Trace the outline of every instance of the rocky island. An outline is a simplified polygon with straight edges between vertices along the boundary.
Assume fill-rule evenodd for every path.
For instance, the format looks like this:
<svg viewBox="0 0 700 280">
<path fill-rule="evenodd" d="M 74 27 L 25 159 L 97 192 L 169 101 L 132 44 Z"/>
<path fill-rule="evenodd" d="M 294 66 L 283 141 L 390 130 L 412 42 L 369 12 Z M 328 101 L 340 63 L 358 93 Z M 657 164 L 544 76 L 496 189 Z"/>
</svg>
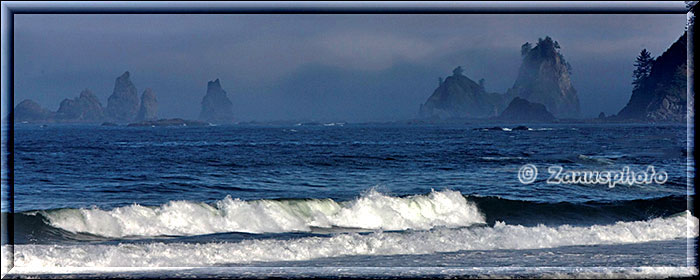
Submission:
<svg viewBox="0 0 700 280">
<path fill-rule="evenodd" d="M 570 77 L 571 66 L 565 60 L 563 56 L 560 52 L 560 47 L 559 43 L 548 36 L 543 39 L 539 38 L 535 47 L 531 47 L 531 43 L 527 42 L 521 46 L 521 53 L 523 60 L 519 70 L 518 76 L 513 86 L 506 94 L 506 99 L 511 100 L 517 96 L 531 102 L 540 103 L 544 105 L 548 111 L 558 118 L 575 118 L 580 116 L 580 105 L 576 90 L 573 88 Z"/>
<path fill-rule="evenodd" d="M 546 108 L 543 104 L 530 102 L 524 99 L 517 97 L 515 97 L 508 106 L 497 119 L 509 122 L 551 122 L 555 120 L 555 118 Z"/>
<path fill-rule="evenodd" d="M 157 117 L 157 100 L 155 95 L 151 89 L 147 88 L 143 93 L 141 97 L 140 107 L 136 119 L 138 121 L 146 121 L 155 120 Z"/>
<path fill-rule="evenodd" d="M 55 115 L 55 118 L 59 120 L 90 121 L 99 121 L 104 119 L 104 115 L 102 105 L 93 92 L 88 89 L 85 89 L 80 93 L 79 97 L 72 99 L 65 99 L 61 102 L 58 110 Z"/>
<path fill-rule="evenodd" d="M 25 99 L 17 105 L 14 109 L 14 116 L 16 121 L 40 121 L 50 119 L 55 115 L 55 112 L 51 112 L 51 111 L 42 107 L 34 101 L 29 99 Z"/>
<path fill-rule="evenodd" d="M 201 120 L 213 122 L 229 122 L 233 121 L 233 104 L 227 96 L 226 92 L 222 87 L 218 78 L 216 80 L 208 82 L 206 95 L 203 98 L 201 104 L 201 110 L 199 118 Z"/>
<path fill-rule="evenodd" d="M 130 79 L 130 73 L 127 71 L 116 79 L 114 89 L 112 94 L 108 99 L 108 103 L 104 114 L 110 119 L 118 121 L 130 121 L 134 120 L 139 109 L 139 99 L 137 93 L 136 88 Z"/>
<path fill-rule="evenodd" d="M 560 51 L 560 44 L 548 36 L 540 38 L 534 47 L 528 42 L 521 46 L 522 63 L 520 67 L 518 76 L 513 85 L 506 93 L 499 93 L 487 92 L 484 87 L 483 79 L 477 83 L 465 76 L 461 67 L 457 67 L 451 76 L 444 80 L 440 79 L 439 86 L 420 108 L 419 114 L 420 118 L 447 119 L 453 118 L 498 119 L 526 120 L 535 121 L 550 121 L 554 118 L 573 118 L 578 116 L 580 112 L 579 100 L 570 78 L 570 71 L 571 67 L 565 60 Z M 504 112 L 507 104 L 511 109 L 508 113 Z"/>
<path fill-rule="evenodd" d="M 496 116 L 503 107 L 503 97 L 496 93 L 490 93 L 485 90 L 483 80 L 478 84 L 463 74 L 463 67 L 458 67 L 453 70 L 453 75 L 446 78 L 444 81 L 440 77 L 438 86 L 425 103 L 421 105 L 419 114 L 425 118 L 437 117 L 442 119 L 455 118 L 482 118 Z"/>
<path fill-rule="evenodd" d="M 157 120 L 157 101 L 154 91 L 147 87 L 139 100 L 135 86 L 130 79 L 130 73 L 127 71 L 116 78 L 113 94 L 108 98 L 107 108 L 103 107 L 97 96 L 90 89 L 84 89 L 77 98 L 67 98 L 60 102 L 57 112 L 43 108 L 37 103 L 29 99 L 23 100 L 14 109 L 14 121 L 29 122 L 65 122 L 98 123 L 103 122 L 113 124 L 135 121 Z"/>
</svg>

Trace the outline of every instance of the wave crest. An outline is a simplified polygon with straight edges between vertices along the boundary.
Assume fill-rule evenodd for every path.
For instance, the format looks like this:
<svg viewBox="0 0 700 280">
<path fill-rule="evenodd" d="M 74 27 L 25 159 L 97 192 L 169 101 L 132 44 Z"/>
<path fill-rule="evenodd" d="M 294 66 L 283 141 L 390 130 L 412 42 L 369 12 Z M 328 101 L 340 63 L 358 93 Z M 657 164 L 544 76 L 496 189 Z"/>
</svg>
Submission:
<svg viewBox="0 0 700 280">
<path fill-rule="evenodd" d="M 139 266 L 201 266 L 259 262 L 296 261 L 332 257 L 358 255 L 390 255 L 407 254 L 412 255 L 471 250 L 526 249 L 549 248 L 562 246 L 637 243 L 698 237 L 698 219 L 686 211 L 677 215 L 644 221 L 620 222 L 611 225 L 573 226 L 566 225 L 551 227 L 542 225 L 530 227 L 511 225 L 499 222 L 492 227 L 473 227 L 454 229 L 436 229 L 428 231 L 390 232 L 377 232 L 369 234 L 347 233 L 324 237 L 317 236 L 286 240 L 269 239 L 253 240 L 231 243 L 150 243 L 107 245 L 15 245 L 15 264 L 20 267 L 118 266 L 122 267 Z"/>
<path fill-rule="evenodd" d="M 331 199 L 275 200 L 261 200 L 245 201 L 228 197 L 211 204 L 187 201 L 173 201 L 157 207 L 149 207 L 136 204 L 109 210 L 94 208 L 49 210 L 40 212 L 52 226 L 72 232 L 87 233 L 107 237 L 183 235 L 195 235 L 228 232 L 267 233 L 302 231 L 309 231 L 313 228 L 353 228 L 377 230 L 400 230 L 413 229 L 424 230 L 436 227 L 462 227 L 485 222 L 485 217 L 473 203 L 467 201 L 459 192 L 450 190 L 434 191 L 426 195 L 418 195 L 406 197 L 394 197 L 382 194 L 373 189 L 353 201 L 338 202 Z"/>
</svg>

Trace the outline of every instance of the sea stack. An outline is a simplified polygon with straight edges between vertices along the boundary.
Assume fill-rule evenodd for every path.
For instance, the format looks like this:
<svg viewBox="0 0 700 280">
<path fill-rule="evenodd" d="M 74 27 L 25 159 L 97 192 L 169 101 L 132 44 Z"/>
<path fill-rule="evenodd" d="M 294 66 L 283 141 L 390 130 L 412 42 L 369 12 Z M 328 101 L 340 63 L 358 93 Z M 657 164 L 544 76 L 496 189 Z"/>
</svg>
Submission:
<svg viewBox="0 0 700 280">
<path fill-rule="evenodd" d="M 559 52 L 560 47 L 558 42 L 548 36 L 543 39 L 539 39 L 534 49 L 530 43 L 525 43 L 521 48 L 521 53 L 523 60 L 519 70 L 518 76 L 513 86 L 506 94 L 506 100 L 511 100 L 515 97 L 519 97 L 532 102 L 544 104 L 547 109 L 556 117 L 561 118 L 577 118 L 580 114 L 580 106 L 577 94 L 571 83 L 570 74 L 571 67 L 564 59 L 563 55 Z"/>
<path fill-rule="evenodd" d="M 425 103 L 421 105 L 419 115 L 424 118 L 438 118 L 442 119 L 455 118 L 483 118 L 496 116 L 503 106 L 502 96 L 496 93 L 489 93 L 485 91 L 483 79 L 478 84 L 463 74 L 463 67 L 458 67 L 453 70 L 453 75 L 445 79 L 439 78 L 439 85 Z"/>
<path fill-rule="evenodd" d="M 116 79 L 115 86 L 112 94 L 108 99 L 108 103 L 104 114 L 109 118 L 116 121 L 130 121 L 134 120 L 139 109 L 139 100 L 136 88 L 131 81 L 129 72 L 127 71 Z"/>
<path fill-rule="evenodd" d="M 216 80 L 208 82 L 207 88 L 207 92 L 201 103 L 201 112 L 199 118 L 201 120 L 213 122 L 231 122 L 233 119 L 233 105 L 227 96 L 227 93 L 223 89 L 218 78 Z"/>
<path fill-rule="evenodd" d="M 34 101 L 29 99 L 25 99 L 16 106 L 15 107 L 13 113 L 14 117 L 14 121 L 43 121 L 52 118 L 54 113 L 42 107 Z"/>
<path fill-rule="evenodd" d="M 77 121 L 99 121 L 104 119 L 103 107 L 94 93 L 87 88 L 80 93 L 79 97 L 72 99 L 64 99 L 60 104 L 60 106 L 56 114 L 56 118 L 60 120 Z"/>
<path fill-rule="evenodd" d="M 555 118 L 546 108 L 543 104 L 537 103 L 533 103 L 519 97 L 515 97 L 499 117 L 498 119 L 511 122 L 513 121 L 518 122 L 550 122 L 555 120 Z"/>
<path fill-rule="evenodd" d="M 155 95 L 151 89 L 148 88 L 142 93 L 140 107 L 136 119 L 138 121 L 149 121 L 157 119 L 157 100 Z"/>
</svg>

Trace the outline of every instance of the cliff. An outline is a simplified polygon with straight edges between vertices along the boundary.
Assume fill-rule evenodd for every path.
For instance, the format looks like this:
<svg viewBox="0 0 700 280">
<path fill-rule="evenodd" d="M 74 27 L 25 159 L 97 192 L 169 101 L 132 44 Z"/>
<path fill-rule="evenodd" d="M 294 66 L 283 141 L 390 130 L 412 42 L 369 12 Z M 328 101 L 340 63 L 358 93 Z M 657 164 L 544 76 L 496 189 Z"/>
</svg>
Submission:
<svg viewBox="0 0 700 280">
<path fill-rule="evenodd" d="M 611 119 L 622 120 L 651 121 L 659 122 L 666 121 L 685 121 L 687 110 L 687 33 L 684 34 L 675 42 L 660 56 L 654 61 L 648 76 L 641 80 L 638 87 L 632 92 L 632 96 L 627 104 L 617 115 Z"/>
</svg>

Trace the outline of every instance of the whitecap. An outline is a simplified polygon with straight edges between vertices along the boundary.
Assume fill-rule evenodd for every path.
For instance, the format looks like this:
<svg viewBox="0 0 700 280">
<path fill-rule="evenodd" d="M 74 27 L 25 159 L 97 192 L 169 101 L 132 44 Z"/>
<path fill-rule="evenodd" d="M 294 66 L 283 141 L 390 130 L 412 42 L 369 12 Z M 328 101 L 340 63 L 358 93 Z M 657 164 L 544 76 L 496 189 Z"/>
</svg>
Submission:
<svg viewBox="0 0 700 280">
<path fill-rule="evenodd" d="M 309 231 L 313 228 L 350 228 L 392 230 L 400 230 L 413 229 L 424 230 L 436 227 L 462 227 L 485 222 L 485 218 L 473 203 L 467 201 L 460 192 L 448 190 L 432 192 L 426 195 L 417 195 L 405 197 L 396 197 L 385 195 L 373 189 L 355 200 L 339 202 L 329 199 L 277 200 L 258 200 L 246 201 L 227 197 L 212 204 L 188 201 L 171 201 L 158 207 L 149 207 L 136 204 L 109 210 L 93 208 L 49 210 L 40 212 L 52 226 L 72 232 L 86 233 L 108 237 L 182 235 L 196 235 L 227 232 L 267 233 Z"/>
</svg>

